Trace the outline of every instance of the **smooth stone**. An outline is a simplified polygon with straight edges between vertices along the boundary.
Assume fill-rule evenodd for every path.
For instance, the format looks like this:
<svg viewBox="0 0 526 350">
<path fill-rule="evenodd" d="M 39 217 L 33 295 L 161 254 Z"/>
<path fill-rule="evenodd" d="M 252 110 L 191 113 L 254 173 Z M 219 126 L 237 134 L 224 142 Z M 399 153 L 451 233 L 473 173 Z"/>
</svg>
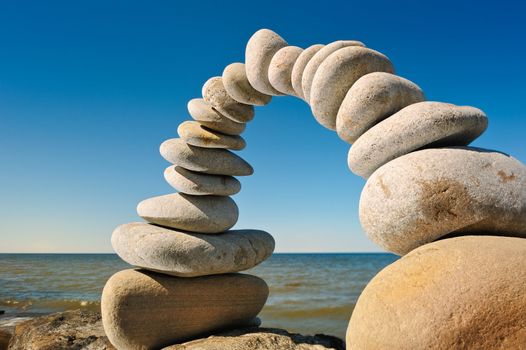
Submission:
<svg viewBox="0 0 526 350">
<path fill-rule="evenodd" d="M 295 95 L 295 92 L 293 88 L 291 79 L 292 71 L 295 62 L 303 50 L 302 48 L 295 46 L 286 46 L 277 51 L 271 60 L 268 71 L 268 78 L 271 85 L 278 91 L 287 95 Z"/>
<path fill-rule="evenodd" d="M 269 81 L 268 74 L 269 66 L 272 58 L 277 51 L 289 44 L 280 36 L 274 32 L 268 29 L 262 29 L 254 33 L 247 43 L 245 53 L 245 61 L 246 75 L 251 86 L 261 93 L 278 96 L 282 94 L 273 87 Z"/>
<path fill-rule="evenodd" d="M 223 84 L 221 77 L 212 77 L 203 85 L 202 92 L 203 99 L 224 116 L 235 122 L 242 123 L 250 121 L 254 118 L 254 106 L 240 103 L 233 99 L 227 92 Z"/>
<path fill-rule="evenodd" d="M 482 232 L 522 237 L 526 238 L 526 167 L 516 159 L 499 152 L 467 147 L 428 149 L 413 152 L 396 159 L 379 168 L 368 180 L 362 192 L 359 206 L 360 220 L 363 228 L 369 238 L 386 250 L 402 255 L 422 245 L 450 234 Z"/>
<path fill-rule="evenodd" d="M 302 88 L 304 100 L 308 103 L 310 103 L 310 95 L 312 82 L 314 78 L 316 72 L 318 68 L 321 64 L 329 55 L 338 50 L 342 48 L 350 46 L 354 46 L 365 47 L 365 45 L 359 41 L 349 40 L 339 40 L 341 41 L 336 41 L 325 46 L 318 50 L 308 62 L 305 67 L 302 73 Z"/>
<path fill-rule="evenodd" d="M 137 207 L 137 212 L 140 217 L 151 223 L 163 226 L 192 232 L 214 234 L 223 232 L 234 226 L 237 221 L 239 212 L 236 204 L 230 197 L 222 196 L 205 196 L 201 195 L 197 196 L 180 193 L 174 193 L 170 194 L 149 198 L 140 202 Z"/>
<path fill-rule="evenodd" d="M 171 165 L 165 169 L 164 174 L 165 179 L 169 184 L 180 192 L 193 195 L 209 195 L 228 196 L 233 195 L 239 192 L 241 188 L 240 181 L 231 176 L 221 175 L 213 175 L 196 172 L 177 166 Z"/>
<path fill-rule="evenodd" d="M 246 73 L 245 63 L 232 63 L 225 68 L 223 72 L 222 78 L 224 86 L 228 94 L 235 100 L 241 103 L 249 105 L 255 105 L 262 106 L 267 104 L 272 100 L 272 96 L 264 94 L 254 89 L 248 80 Z"/>
<path fill-rule="evenodd" d="M 164 159 L 171 163 L 185 168 L 189 170 L 210 174 L 238 176 L 245 176 L 253 174 L 253 168 L 243 159 L 230 151 L 223 149 L 216 149 L 199 147 L 190 145 L 180 138 L 173 138 L 163 142 L 160 147 L 160 152 Z"/>
<path fill-rule="evenodd" d="M 102 318 L 105 331 L 112 344 L 119 349 L 157 349 L 199 336 L 219 329 L 242 326 L 250 323 L 262 308 L 268 296 L 268 286 L 261 278 L 245 274 L 227 274 L 190 278 L 175 277 L 142 270 L 123 270 L 113 275 L 105 285 L 102 295 L 101 304 Z"/>
<path fill-rule="evenodd" d="M 364 178 L 368 178 L 379 167 L 394 159 L 403 155 L 422 148 L 427 148 L 449 146 L 466 146 L 483 133 L 487 126 L 487 118 L 481 110 L 473 107 L 461 106 L 438 102 L 420 102 L 408 106 L 374 126 L 358 138 L 349 151 L 348 158 L 348 165 L 352 172 Z"/>
<path fill-rule="evenodd" d="M 324 45 L 320 44 L 316 44 L 309 47 L 302 51 L 295 62 L 292 70 L 291 77 L 291 83 L 293 87 L 295 93 L 294 95 L 300 98 L 304 99 L 304 96 L 302 86 L 302 76 L 305 68 L 308 63 L 311 59 Z"/>
<path fill-rule="evenodd" d="M 526 343 L 526 257 L 526 239 L 486 236 L 465 236 L 433 242 L 419 248 L 385 268 L 372 279 L 361 294 L 355 307 L 348 327 L 346 340 L 348 349 L 522 349 Z"/>
<path fill-rule="evenodd" d="M 189 233 L 169 229 L 141 222 L 136 222 L 119 226 L 114 230 L 111 241 L 115 251 L 122 259 L 132 265 L 154 271 L 170 275 L 184 277 L 192 277 L 237 272 L 251 268 L 265 260 L 272 254 L 275 244 L 271 235 L 264 231 L 254 230 L 234 230 L 216 235 Z"/>
<path fill-rule="evenodd" d="M 200 122 L 203 125 L 210 129 L 229 135 L 239 135 L 246 129 L 246 124 L 235 122 L 228 118 L 222 115 L 201 98 L 197 98 L 189 101 L 187 105 L 188 110 L 193 119 Z"/>
<path fill-rule="evenodd" d="M 185 121 L 179 125 L 177 131 L 179 136 L 187 143 L 194 146 L 209 148 L 220 148 L 236 150 L 241 150 L 245 148 L 246 144 L 245 140 L 242 137 L 224 134 L 208 129 L 203 125 L 196 121 Z"/>
<path fill-rule="evenodd" d="M 365 132 L 371 127 L 407 106 L 415 103 L 424 101 L 425 97 L 423 91 L 414 83 L 404 78 L 389 73 L 381 72 L 374 72 L 365 75 L 358 79 L 352 86 L 347 93 L 338 111 L 336 122 L 336 129 L 340 138 L 349 143 L 353 143 Z"/>
<path fill-rule="evenodd" d="M 319 66 L 312 81 L 309 101 L 313 114 L 319 123 L 329 129 L 336 130 L 336 121 L 337 115 L 343 100 L 351 87 L 359 78 L 369 73 L 376 72 L 384 72 L 393 73 L 394 69 L 388 58 L 384 55 L 378 52 L 368 48 L 357 46 L 350 46 L 338 50 L 329 55 Z"/>
</svg>

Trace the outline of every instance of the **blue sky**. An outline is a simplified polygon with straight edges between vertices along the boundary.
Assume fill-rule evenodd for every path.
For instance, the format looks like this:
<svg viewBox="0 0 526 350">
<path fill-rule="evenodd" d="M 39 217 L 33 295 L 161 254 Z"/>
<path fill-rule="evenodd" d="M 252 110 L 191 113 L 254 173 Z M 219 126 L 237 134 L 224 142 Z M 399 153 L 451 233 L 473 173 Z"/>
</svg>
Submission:
<svg viewBox="0 0 526 350">
<path fill-rule="evenodd" d="M 474 145 L 502 150 L 525 162 L 526 98 L 524 59 L 526 52 L 525 6 L 518 1 L 403 1 L 279 2 L 77 1 L 0 1 L 0 252 L 111 252 L 110 237 L 114 226 L 139 219 L 134 208 L 141 199 L 171 192 L 161 173 L 168 164 L 159 156 L 158 147 L 162 141 L 175 136 L 178 123 L 189 118 L 185 102 L 200 95 L 202 84 L 211 76 L 219 75 L 227 64 L 243 60 L 245 44 L 252 33 L 261 28 L 274 29 L 291 44 L 303 47 L 343 39 L 356 39 L 390 57 L 398 73 L 422 86 L 428 99 L 479 107 L 489 115 L 489 129 Z M 364 181 L 351 173 L 346 166 L 347 145 L 332 132 L 317 124 L 305 103 L 291 97 L 277 97 L 269 106 L 256 108 L 256 117 L 244 134 L 249 146 L 239 154 L 255 167 L 255 176 L 241 178 L 243 189 L 235 198 L 241 210 L 237 228 L 265 229 L 276 237 L 278 251 L 375 251 L 379 249 L 365 237 L 358 222 L 358 199 Z"/>
</svg>

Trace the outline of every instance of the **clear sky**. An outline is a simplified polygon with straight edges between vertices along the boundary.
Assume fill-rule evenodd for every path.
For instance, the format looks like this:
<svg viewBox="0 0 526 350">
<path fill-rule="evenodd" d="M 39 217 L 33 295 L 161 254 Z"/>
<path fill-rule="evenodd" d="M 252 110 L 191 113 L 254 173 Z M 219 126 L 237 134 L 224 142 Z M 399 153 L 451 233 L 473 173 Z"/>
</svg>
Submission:
<svg viewBox="0 0 526 350">
<path fill-rule="evenodd" d="M 348 1 L 332 2 L 212 1 L 14 1 L 0 0 L 0 252 L 111 252 L 110 237 L 114 226 L 139 219 L 134 209 L 140 200 L 172 191 L 161 175 L 167 164 L 157 152 L 161 141 L 176 136 L 177 125 L 187 118 L 186 101 L 200 95 L 202 84 L 211 76 L 219 75 L 227 64 L 243 60 L 246 40 L 259 28 L 272 28 L 291 44 L 303 47 L 343 39 L 356 39 L 390 57 L 399 74 L 422 86 L 428 99 L 480 107 L 490 118 L 489 130 L 473 145 L 501 150 L 526 163 L 525 133 L 526 129 L 526 69 L 526 9 L 521 1 Z M 379 249 L 364 236 L 358 221 L 358 200 L 364 181 L 347 170 L 346 159 L 349 146 L 328 130 L 317 124 L 305 103 L 291 97 L 277 97 L 268 106 L 256 108 L 256 117 L 244 134 L 249 146 L 239 154 L 255 166 L 254 176 L 241 178 L 243 190 L 234 197 L 240 208 L 240 219 L 235 228 L 265 229 L 276 237 L 278 251 L 374 251 Z"/>
</svg>

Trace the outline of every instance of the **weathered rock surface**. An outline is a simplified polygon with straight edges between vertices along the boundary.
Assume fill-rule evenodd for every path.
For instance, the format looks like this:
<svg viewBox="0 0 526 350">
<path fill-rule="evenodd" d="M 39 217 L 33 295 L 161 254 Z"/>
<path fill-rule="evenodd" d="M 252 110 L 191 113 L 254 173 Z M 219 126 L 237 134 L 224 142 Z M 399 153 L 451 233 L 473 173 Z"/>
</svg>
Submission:
<svg viewBox="0 0 526 350">
<path fill-rule="evenodd" d="M 246 74 L 246 69 L 244 63 L 232 63 L 225 68 L 223 72 L 222 78 L 224 86 L 229 95 L 238 102 L 250 105 L 255 105 L 262 106 L 267 104 L 272 100 L 272 96 L 264 94 L 256 90 L 251 86 Z"/>
<path fill-rule="evenodd" d="M 241 150 L 245 148 L 246 144 L 245 140 L 240 136 L 229 135 L 220 133 L 208 128 L 197 121 L 185 121 L 179 125 L 177 131 L 179 136 L 187 143 L 194 146 L 209 148 L 221 148 L 235 150 Z"/>
<path fill-rule="evenodd" d="M 314 76 L 311 84 L 309 101 L 313 114 L 319 123 L 331 130 L 335 130 L 338 111 L 346 95 L 353 84 L 361 77 L 372 72 L 382 72 L 393 73 L 394 69 L 388 58 L 384 55 L 374 50 L 358 46 L 349 46 L 335 51 L 326 58 L 319 66 Z"/>
<path fill-rule="evenodd" d="M 245 58 L 245 62 L 246 74 L 251 86 L 260 92 L 269 95 L 283 95 L 273 87 L 269 81 L 268 74 L 269 66 L 272 58 L 277 51 L 288 45 L 284 39 L 273 31 L 266 29 L 262 29 L 254 33 L 246 45 Z"/>
<path fill-rule="evenodd" d="M 241 188 L 240 182 L 235 178 L 231 176 L 221 175 L 213 175 L 196 172 L 188 170 L 179 166 L 175 166 L 171 165 L 165 169 L 164 176 L 167 182 L 174 188 L 183 193 L 193 195 L 208 195 L 229 196 L 238 193 Z"/>
<path fill-rule="evenodd" d="M 177 231 L 145 223 L 137 222 L 119 226 L 112 234 L 112 245 L 117 254 L 125 261 L 135 266 L 175 276 L 190 277 L 237 272 L 252 268 L 268 258 L 273 252 L 275 243 L 271 235 L 264 231 L 256 230 L 234 230 L 215 235 L 200 234 Z"/>
<path fill-rule="evenodd" d="M 272 86 L 278 91 L 284 94 L 291 95 L 295 95 L 295 92 L 292 86 L 291 76 L 293 67 L 298 57 L 304 49 L 296 46 L 286 46 L 277 51 L 271 60 L 268 72 L 268 79 Z"/>
<path fill-rule="evenodd" d="M 389 73 L 381 72 L 374 72 L 363 76 L 354 83 L 347 93 L 338 111 L 336 122 L 336 129 L 340 138 L 350 143 L 354 143 L 360 136 L 375 124 L 397 112 L 408 105 L 419 102 L 424 101 L 425 97 L 422 91 L 417 85 L 410 81 L 401 77 Z"/>
<path fill-rule="evenodd" d="M 384 269 L 369 283 L 361 295 L 354 310 L 347 332 L 347 349 L 523 349 L 526 343 L 526 261 L 526 240 L 519 238 L 484 236 L 464 236 L 439 241 L 422 246 Z"/>
<path fill-rule="evenodd" d="M 254 106 L 240 103 L 233 99 L 227 92 L 222 81 L 222 77 L 212 77 L 203 85 L 202 92 L 203 99 L 224 116 L 234 121 L 234 122 L 243 123 L 247 122 L 253 119 L 254 115 Z"/>
<path fill-rule="evenodd" d="M 213 234 L 223 232 L 234 226 L 237 221 L 239 212 L 236 204 L 230 197 L 224 196 L 209 196 L 203 195 L 197 196 L 180 193 L 175 193 L 146 199 L 140 202 L 137 207 L 137 212 L 139 216 L 151 223 L 163 226 L 192 232 Z"/>
<path fill-rule="evenodd" d="M 386 250 L 402 255 L 424 244 L 438 239 L 451 233 L 488 233 L 513 236 L 526 237 L 526 167 L 514 158 L 498 152 L 473 148 L 458 147 L 420 150 L 395 159 L 378 169 L 368 180 L 361 194 L 359 210 L 361 224 L 369 238 Z"/>
<path fill-rule="evenodd" d="M 189 145 L 181 139 L 177 138 L 173 138 L 163 142 L 160 147 L 160 153 L 166 160 L 174 164 L 190 170 L 210 174 L 238 176 L 245 176 L 253 174 L 253 168 L 244 160 L 235 154 L 227 150 L 206 148 Z"/>
<path fill-rule="evenodd" d="M 198 121 L 203 125 L 210 129 L 215 130 L 228 135 L 240 135 L 245 129 L 247 124 L 235 122 L 219 113 L 218 111 L 213 109 L 207 102 L 200 98 L 189 100 L 187 107 L 190 114 L 194 120 Z"/>
<path fill-rule="evenodd" d="M 302 76 L 305 68 L 308 63 L 311 59 L 324 45 L 320 44 L 316 44 L 309 47 L 302 51 L 296 60 L 293 67 L 291 75 L 291 83 L 295 92 L 294 95 L 300 98 L 304 99 L 304 96 L 302 86 Z"/>
<path fill-rule="evenodd" d="M 352 172 L 364 178 L 368 178 L 374 171 L 384 164 L 398 157 L 421 148 L 448 146 L 466 146 L 483 133 L 487 126 L 487 118 L 481 110 L 473 107 L 465 106 L 458 106 L 446 103 L 436 102 L 420 102 L 408 106 L 374 126 L 358 138 L 351 148 L 348 155 L 348 165 Z"/>
<path fill-rule="evenodd" d="M 124 270 L 113 275 L 107 282 L 102 294 L 101 306 L 104 328 L 109 339 L 118 349 L 142 349 L 159 348 L 223 328 L 248 325 L 261 310 L 268 296 L 268 287 L 262 279 L 247 274 L 229 274 L 190 278 L 173 277 L 143 270 Z"/>
</svg>

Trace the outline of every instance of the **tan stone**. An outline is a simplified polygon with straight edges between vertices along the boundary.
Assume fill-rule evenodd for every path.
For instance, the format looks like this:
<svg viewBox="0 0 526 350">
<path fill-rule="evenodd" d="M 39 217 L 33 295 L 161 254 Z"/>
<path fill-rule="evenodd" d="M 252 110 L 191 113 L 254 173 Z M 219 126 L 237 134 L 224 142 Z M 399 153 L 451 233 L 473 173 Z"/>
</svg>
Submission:
<svg viewBox="0 0 526 350">
<path fill-rule="evenodd" d="M 254 106 L 240 103 L 233 99 L 227 92 L 223 84 L 221 77 L 212 77 L 203 85 L 202 92 L 203 99 L 214 108 L 220 112 L 224 116 L 234 121 L 234 122 L 243 123 L 247 122 L 253 119 L 254 115 Z"/>
<path fill-rule="evenodd" d="M 124 270 L 113 275 L 107 282 L 102 294 L 101 306 L 103 323 L 107 336 L 117 349 L 157 349 L 222 328 L 241 326 L 251 322 L 254 317 L 260 312 L 268 296 L 268 287 L 262 279 L 247 274 L 231 274 L 189 278 L 174 277 L 146 271 Z"/>
<path fill-rule="evenodd" d="M 245 129 L 247 124 L 235 122 L 219 113 L 218 111 L 213 108 L 201 98 L 197 98 L 189 101 L 187 106 L 189 112 L 193 119 L 200 122 L 204 126 L 210 129 L 229 135 L 240 135 Z"/>
<path fill-rule="evenodd" d="M 369 238 L 386 250 L 402 255 L 417 247 L 445 236 L 451 233 L 462 233 L 481 232 L 522 237 L 526 238 L 526 167 L 514 158 L 498 152 L 473 148 L 458 147 L 420 150 L 395 159 L 378 169 L 368 180 L 361 194 L 359 209 L 361 225 Z"/>
<path fill-rule="evenodd" d="M 422 246 L 384 269 L 369 283 L 361 295 L 353 312 L 347 332 L 347 349 L 391 349 L 395 350 L 416 349 L 523 349 L 526 342 L 526 255 L 526 239 L 485 236 L 465 236 L 440 241 Z"/>
<path fill-rule="evenodd" d="M 246 144 L 245 140 L 239 136 L 229 135 L 220 133 L 208 128 L 197 121 L 185 121 L 179 125 L 177 131 L 179 136 L 187 143 L 194 146 L 209 148 L 219 148 L 235 150 L 241 150 L 245 148 Z"/>
<path fill-rule="evenodd" d="M 210 174 L 238 176 L 244 176 L 253 174 L 253 168 L 244 160 L 235 154 L 227 150 L 221 149 L 213 149 L 200 147 L 189 145 L 181 139 L 177 138 L 173 138 L 163 142 L 160 147 L 160 153 L 166 160 L 174 164 L 189 170 Z"/>
<path fill-rule="evenodd" d="M 347 93 L 338 111 L 336 122 L 336 129 L 340 138 L 350 143 L 354 143 L 362 134 L 377 123 L 411 104 L 424 101 L 425 97 L 423 92 L 417 85 L 410 81 L 401 77 L 389 73 L 381 72 L 374 72 L 365 75 L 358 79 L 352 86 Z"/>
<path fill-rule="evenodd" d="M 268 29 L 262 29 L 254 33 L 246 45 L 245 58 L 245 62 L 246 74 L 251 86 L 260 92 L 269 95 L 281 95 L 283 94 L 273 88 L 268 79 L 268 71 L 271 60 L 275 53 L 280 49 L 288 45 L 284 39 L 274 32 Z"/>
<path fill-rule="evenodd" d="M 213 175 L 196 172 L 177 166 L 171 165 L 165 169 L 164 174 L 165 179 L 169 184 L 180 192 L 193 195 L 209 195 L 228 196 L 233 195 L 239 192 L 241 188 L 240 182 L 235 178 L 231 176 L 221 175 Z"/>
<path fill-rule="evenodd" d="M 224 196 L 197 196 L 180 193 L 175 193 L 146 199 L 140 202 L 137 207 L 137 212 L 139 216 L 151 223 L 163 226 L 192 232 L 213 234 L 223 232 L 234 226 L 237 221 L 239 212 L 236 204 L 230 197 Z"/>
<path fill-rule="evenodd" d="M 291 80 L 292 70 L 296 60 L 303 50 L 302 48 L 295 46 L 286 46 L 277 51 L 272 58 L 268 70 L 268 78 L 271 85 L 278 91 L 287 95 L 295 95 Z"/>
<path fill-rule="evenodd" d="M 264 94 L 254 89 L 248 80 L 246 73 L 246 69 L 244 63 L 232 63 L 225 68 L 223 72 L 222 78 L 224 86 L 228 94 L 235 100 L 243 104 L 263 106 L 271 102 L 272 96 Z"/>
<path fill-rule="evenodd" d="M 112 245 L 116 253 L 125 261 L 132 265 L 150 270 L 181 277 L 190 277 L 237 272 L 251 268 L 266 260 L 273 252 L 275 243 L 271 235 L 264 231 L 256 230 L 232 230 L 216 235 L 201 234 L 178 231 L 140 222 L 135 222 L 122 225 L 115 229 L 112 236 Z"/>
<path fill-rule="evenodd" d="M 424 147 L 457 146 L 466 146 L 483 133 L 487 126 L 487 118 L 483 112 L 477 108 L 466 106 L 457 106 L 450 104 L 438 102 L 420 102 L 408 106 L 386 119 L 371 128 L 358 138 L 351 148 L 348 155 L 348 165 L 352 172 L 364 178 L 368 178 L 374 171 L 384 164 L 400 156 Z"/>
<path fill-rule="evenodd" d="M 295 92 L 294 95 L 300 98 L 304 99 L 304 96 L 302 86 L 302 76 L 305 68 L 308 63 L 311 59 L 324 45 L 318 44 L 309 47 L 301 52 L 294 64 L 291 75 L 291 83 Z"/>
</svg>

